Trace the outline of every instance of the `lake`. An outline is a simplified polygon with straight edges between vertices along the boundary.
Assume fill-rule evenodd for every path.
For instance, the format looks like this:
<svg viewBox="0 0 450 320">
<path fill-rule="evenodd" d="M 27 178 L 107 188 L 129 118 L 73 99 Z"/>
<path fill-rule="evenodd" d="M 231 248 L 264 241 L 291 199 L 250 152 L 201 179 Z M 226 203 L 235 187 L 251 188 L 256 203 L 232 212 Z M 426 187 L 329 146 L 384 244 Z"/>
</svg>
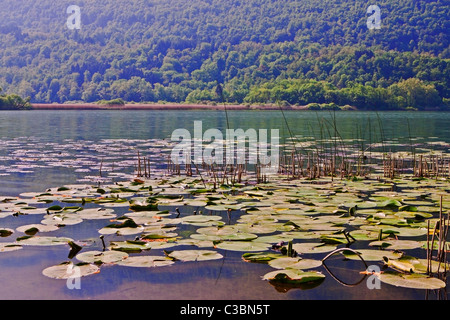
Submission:
<svg viewBox="0 0 450 320">
<path fill-rule="evenodd" d="M 450 112 L 360 112 L 266 111 L 193 111 L 72 111 L 33 111 L 25 112 L 5 111 L 0 113 L 0 142 L 2 146 L 0 153 L 0 196 L 16 197 L 27 192 L 43 192 L 47 189 L 76 184 L 103 184 L 127 180 L 134 176 L 137 151 L 151 159 L 154 170 L 164 171 L 165 160 L 157 155 L 168 152 L 167 145 L 161 142 L 169 140 L 173 131 L 181 128 L 193 132 L 194 121 L 202 121 L 203 129 L 216 128 L 224 131 L 228 126 L 232 128 L 278 129 L 283 141 L 289 140 L 292 135 L 301 140 L 317 140 L 335 137 L 367 148 L 369 144 L 382 144 L 386 151 L 397 148 L 422 150 L 435 145 L 440 152 L 449 153 L 450 137 Z M 255 299 L 286 300 L 321 299 L 436 299 L 436 294 L 416 289 L 405 289 L 383 284 L 380 289 L 369 289 L 364 281 L 354 286 L 347 286 L 334 279 L 322 266 L 318 269 L 327 276 L 321 285 L 310 288 L 296 288 L 276 287 L 260 278 L 273 269 L 266 264 L 243 262 L 242 252 L 222 250 L 223 259 L 199 262 L 185 262 L 159 268 L 135 268 L 113 265 L 102 268 L 100 273 L 81 278 L 81 289 L 69 289 L 64 280 L 55 280 L 42 275 L 42 270 L 67 260 L 68 250 L 67 246 L 28 246 L 16 251 L 0 253 L 0 267 L 1 299 L 194 299 L 198 300 L 219 299 Z M 90 220 L 80 224 L 68 226 L 51 232 L 51 236 L 62 236 L 77 239 L 96 239 L 91 246 L 92 250 L 101 249 L 98 230 L 105 225 L 104 221 Z M 337 258 L 329 262 L 350 283 L 357 283 L 362 276 L 357 273 L 348 274 L 346 270 L 363 270 L 364 266 L 358 261 L 347 261 L 343 264 Z M 43 215 L 31 214 L 17 217 L 9 216 L 0 218 L 0 227 L 14 229 L 22 225 L 40 223 Z M 120 207 L 113 209 L 118 216 L 125 214 L 128 208 Z M 18 232 L 9 237 L 0 238 L 0 242 L 7 242 L 22 234 Z M 162 254 L 162 250 L 153 249 L 149 252 Z M 191 232 L 187 227 L 182 232 Z"/>
</svg>

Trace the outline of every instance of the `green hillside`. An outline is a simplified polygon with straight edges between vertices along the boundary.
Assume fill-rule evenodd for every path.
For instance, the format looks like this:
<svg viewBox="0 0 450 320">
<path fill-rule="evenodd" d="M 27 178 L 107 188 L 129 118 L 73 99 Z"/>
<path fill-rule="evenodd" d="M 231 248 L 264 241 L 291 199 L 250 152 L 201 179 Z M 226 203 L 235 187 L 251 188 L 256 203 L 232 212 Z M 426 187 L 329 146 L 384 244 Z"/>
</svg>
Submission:
<svg viewBox="0 0 450 320">
<path fill-rule="evenodd" d="M 387 0 L 372 1 L 306 0 L 133 0 L 126 1 L 102 0 L 52 1 L 48 0 L 3 0 L 0 15 L 0 85 L 6 93 L 32 98 L 30 102 L 65 102 L 122 99 L 128 102 L 218 102 L 215 90 L 217 83 L 223 83 L 225 100 L 230 103 L 281 103 L 285 105 L 305 105 L 309 103 L 333 103 L 361 108 L 395 109 L 414 108 L 418 109 L 444 107 L 449 103 L 450 62 L 449 32 L 449 1 Z M 81 30 L 71 30 L 66 26 L 67 6 L 77 4 L 81 10 Z M 381 13 L 381 29 L 369 30 L 367 7 L 372 4 L 379 6 Z"/>
</svg>

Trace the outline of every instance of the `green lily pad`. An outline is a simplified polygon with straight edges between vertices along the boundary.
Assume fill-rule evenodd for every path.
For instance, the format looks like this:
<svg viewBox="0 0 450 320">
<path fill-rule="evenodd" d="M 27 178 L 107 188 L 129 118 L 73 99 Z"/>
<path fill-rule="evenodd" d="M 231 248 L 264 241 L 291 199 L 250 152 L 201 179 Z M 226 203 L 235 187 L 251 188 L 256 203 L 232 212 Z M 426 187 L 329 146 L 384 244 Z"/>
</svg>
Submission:
<svg viewBox="0 0 450 320">
<path fill-rule="evenodd" d="M 23 248 L 20 244 L 14 243 L 13 243 L 4 242 L 0 243 L 0 252 L 7 252 L 19 250 Z"/>
<path fill-rule="evenodd" d="M 418 248 L 422 246 L 422 243 L 418 241 L 406 240 L 383 240 L 379 241 L 374 241 L 370 243 L 369 242 L 369 246 L 374 246 L 378 247 L 387 248 L 386 247 L 392 250 L 405 250 Z"/>
<path fill-rule="evenodd" d="M 378 275 L 378 277 L 381 282 L 389 284 L 398 287 L 418 289 L 427 289 L 432 290 L 437 289 L 441 289 L 446 287 L 446 283 L 438 278 L 430 277 L 426 275 L 413 273 L 414 274 L 407 274 L 396 272 L 384 272 Z"/>
<path fill-rule="evenodd" d="M 282 235 L 284 236 L 291 237 L 294 239 L 319 239 L 321 235 L 325 234 L 329 234 L 329 232 L 327 231 L 313 231 L 309 232 L 299 231 L 291 231 L 289 232 L 283 232 Z"/>
<path fill-rule="evenodd" d="M 84 263 L 76 264 L 75 265 L 71 262 L 64 262 L 64 263 L 46 268 L 42 272 L 42 274 L 50 278 L 59 279 L 67 279 L 75 277 L 81 277 L 91 275 L 100 272 L 99 267 L 93 264 L 88 264 Z"/>
<path fill-rule="evenodd" d="M 172 265 L 175 262 L 171 259 L 166 257 L 158 256 L 131 256 L 123 260 L 116 262 L 117 265 L 131 267 L 160 267 Z"/>
<path fill-rule="evenodd" d="M 120 219 L 121 223 L 119 224 L 111 224 L 104 227 L 99 230 L 99 233 L 105 235 L 109 234 L 126 235 L 130 235 L 137 234 L 143 232 L 144 228 L 143 226 L 140 226 L 135 223 L 131 218 L 126 218 L 124 219 Z"/>
<path fill-rule="evenodd" d="M 256 242 L 262 242 L 269 243 L 273 244 L 283 242 L 288 242 L 293 240 L 294 238 L 288 235 L 282 234 L 275 234 L 277 235 L 261 236 L 253 240 Z"/>
<path fill-rule="evenodd" d="M 75 225 L 80 223 L 84 221 L 76 214 L 70 213 L 66 213 L 68 214 L 54 214 L 45 216 L 45 217 L 41 222 L 42 224 L 60 226 Z"/>
<path fill-rule="evenodd" d="M 16 228 L 17 231 L 25 233 L 29 235 L 33 235 L 37 233 L 38 232 L 49 232 L 54 231 L 59 229 L 58 227 L 54 225 L 34 224 L 29 224 L 31 225 L 26 225 Z"/>
<path fill-rule="evenodd" d="M 388 266 L 398 270 L 413 273 L 420 273 L 424 274 L 427 273 L 427 267 L 428 263 L 426 259 L 419 259 L 414 257 L 408 256 L 403 256 L 398 258 L 391 258 L 385 257 L 384 260 L 385 264 Z M 443 262 L 439 267 L 439 262 L 431 260 L 431 272 L 437 272 L 437 270 L 444 271 L 445 267 Z"/>
<path fill-rule="evenodd" d="M 137 241 L 128 240 L 126 241 L 114 241 L 110 243 L 110 248 L 108 249 L 121 251 L 129 253 L 138 253 L 142 251 L 143 250 L 147 250 L 151 249 L 150 244 L 150 242 L 137 240 Z"/>
<path fill-rule="evenodd" d="M 7 228 L 0 228 L 0 237 L 7 237 L 13 234 L 14 232 L 14 230 Z"/>
<path fill-rule="evenodd" d="M 189 215 L 191 216 L 186 216 L 182 218 L 181 218 L 184 223 L 191 223 L 189 224 L 197 223 L 201 223 L 213 221 L 218 221 L 222 219 L 222 217 L 221 216 L 209 215 Z"/>
<path fill-rule="evenodd" d="M 80 253 L 75 257 L 82 262 L 99 264 L 104 263 L 111 263 L 115 262 L 120 261 L 128 257 L 128 254 L 124 252 L 116 251 L 88 251 Z"/>
<path fill-rule="evenodd" d="M 283 258 L 279 258 L 269 261 L 270 262 L 268 264 L 272 267 L 278 269 L 298 269 L 302 270 L 315 268 L 321 266 L 322 264 L 321 260 L 307 259 L 288 257 L 281 257 Z"/>
<path fill-rule="evenodd" d="M 101 234 L 106 235 L 113 234 L 126 236 L 124 235 L 132 235 L 141 233 L 144 229 L 145 228 L 141 226 L 133 228 L 131 227 L 118 228 L 106 227 L 100 229 L 99 232 Z"/>
<path fill-rule="evenodd" d="M 305 271 L 294 269 L 285 269 L 273 271 L 268 273 L 263 276 L 263 280 L 268 280 L 280 282 L 285 283 L 306 283 L 310 282 L 323 281 L 326 277 L 322 273 L 315 271 Z"/>
<path fill-rule="evenodd" d="M 95 208 L 93 209 L 85 209 L 77 212 L 77 215 L 82 219 L 90 220 L 99 219 L 111 219 L 116 218 L 116 215 L 114 214 L 112 209 L 101 209 Z"/>
<path fill-rule="evenodd" d="M 201 248 L 210 248 L 214 247 L 214 242 L 209 240 L 205 240 L 189 239 L 180 239 L 182 240 L 177 240 L 177 245 L 186 245 L 195 246 Z"/>
<path fill-rule="evenodd" d="M 178 251 L 173 251 L 167 254 L 168 256 L 177 260 L 184 261 L 198 261 L 215 260 L 223 258 L 223 256 L 219 253 L 215 251 L 209 250 L 180 250 Z"/>
<path fill-rule="evenodd" d="M 43 246 L 64 245 L 68 244 L 70 241 L 74 241 L 70 238 L 62 237 L 39 236 L 25 236 L 27 237 L 22 237 L 17 239 L 17 242 L 21 245 Z"/>
<path fill-rule="evenodd" d="M 381 208 L 392 207 L 401 207 L 402 205 L 403 204 L 399 201 L 394 199 L 388 199 L 377 203 L 377 207 Z"/>
<path fill-rule="evenodd" d="M 242 255 L 242 259 L 247 262 L 266 263 L 274 259 L 279 258 L 284 256 L 278 253 L 262 252 L 248 252 L 250 253 L 245 253 Z"/>
<path fill-rule="evenodd" d="M 308 254 L 321 253 L 330 252 L 336 249 L 335 245 L 324 244 L 320 243 L 296 243 L 292 245 L 293 250 L 294 250 L 299 253 Z"/>
<path fill-rule="evenodd" d="M 382 230 L 383 234 L 387 235 L 388 234 L 393 234 L 397 236 L 408 237 L 416 237 L 426 235 L 428 229 L 424 228 L 402 227 L 389 226 L 381 225 L 377 225 L 375 226 L 363 226 L 362 229 L 369 230 L 370 230 L 376 233 Z"/>
<path fill-rule="evenodd" d="M 237 233 L 239 231 L 233 226 L 222 226 L 224 227 L 218 226 L 220 227 L 206 227 L 197 229 L 197 232 L 204 235 L 217 236 L 221 237 L 222 236 L 227 236 L 232 235 Z"/>
<path fill-rule="evenodd" d="M 249 241 L 225 241 L 217 244 L 216 247 L 220 249 L 228 250 L 233 251 L 245 251 L 249 252 L 258 251 L 262 251 L 266 250 L 271 246 L 268 244 L 259 242 Z"/>
<path fill-rule="evenodd" d="M 355 260 L 360 260 L 360 256 L 366 261 L 383 261 L 384 257 L 386 257 L 390 259 L 396 259 L 401 257 L 403 253 L 389 250 L 363 249 L 357 249 L 359 250 L 355 250 L 361 255 L 359 256 L 350 250 L 346 251 L 343 251 L 343 255 L 348 259 Z"/>
<path fill-rule="evenodd" d="M 264 234 L 273 233 L 277 231 L 276 227 L 272 226 L 273 225 L 257 224 L 238 224 L 235 228 L 241 232 L 253 234 Z"/>
<path fill-rule="evenodd" d="M 163 239 L 167 239 L 174 238 L 178 236 L 178 234 L 173 232 L 162 232 L 158 233 L 146 233 L 141 236 L 141 239 L 144 240 L 152 240 Z"/>
</svg>

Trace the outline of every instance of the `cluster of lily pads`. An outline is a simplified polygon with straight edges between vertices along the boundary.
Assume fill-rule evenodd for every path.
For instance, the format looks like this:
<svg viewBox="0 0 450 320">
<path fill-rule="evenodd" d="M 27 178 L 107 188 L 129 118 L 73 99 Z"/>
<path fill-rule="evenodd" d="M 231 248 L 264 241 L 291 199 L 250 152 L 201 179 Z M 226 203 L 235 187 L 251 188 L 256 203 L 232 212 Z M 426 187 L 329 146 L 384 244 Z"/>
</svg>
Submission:
<svg viewBox="0 0 450 320">
<path fill-rule="evenodd" d="M 223 251 L 241 252 L 243 261 L 265 263 L 275 269 L 260 277 L 264 280 L 295 285 L 320 284 L 327 275 L 317 269 L 323 265 L 325 256 L 340 248 L 350 248 L 358 243 L 356 250 L 344 250 L 339 253 L 346 259 L 361 259 L 366 262 L 383 264 L 387 269 L 377 275 L 382 282 L 402 287 L 436 289 L 446 287 L 445 281 L 427 274 L 427 262 L 423 257 L 427 244 L 426 237 L 429 225 L 433 229 L 438 220 L 440 195 L 445 196 L 442 205 L 445 212 L 450 210 L 449 181 L 445 179 L 418 179 L 407 177 L 386 181 L 366 178 L 354 179 L 287 180 L 283 176 L 271 178 L 270 182 L 256 185 L 247 183 L 219 186 L 215 188 L 195 177 L 161 177 L 150 179 L 138 178 L 128 181 L 99 185 L 70 185 L 49 189 L 42 193 L 24 193 L 17 197 L 3 197 L 0 202 L 0 236 L 7 240 L 0 242 L 0 252 L 19 250 L 26 246 L 42 246 L 65 245 L 70 248 L 69 261 L 43 269 L 43 275 L 53 278 L 66 279 L 74 275 L 70 271 L 74 265 L 79 267 L 78 277 L 99 273 L 103 265 L 116 265 L 132 267 L 165 267 L 181 261 L 201 261 L 223 259 Z M 68 228 L 88 220 L 106 221 L 98 231 L 104 249 L 89 249 L 90 243 L 85 240 L 43 235 L 64 227 Z M 41 223 L 20 226 L 14 230 L 1 225 L 1 218 L 13 215 L 19 219 L 24 215 L 42 215 Z M 17 232 L 22 234 L 13 241 L 7 241 Z M 410 256 L 409 252 L 420 252 L 422 257 Z M 431 271 L 436 272 L 437 264 L 433 262 Z M 446 270 L 447 265 L 443 264 L 439 269 Z"/>
<path fill-rule="evenodd" d="M 146 150 L 146 157 L 154 164 L 168 149 L 169 141 L 162 139 L 102 139 L 98 141 L 86 140 L 64 139 L 61 143 L 44 141 L 38 137 L 20 137 L 11 139 L 0 139 L 0 159 L 2 163 L 0 167 L 0 176 L 21 175 L 32 174 L 39 170 L 47 168 L 53 168 L 67 170 L 71 170 L 79 176 L 77 183 L 110 182 L 115 179 L 128 179 L 133 176 L 137 155 L 137 150 Z"/>
</svg>

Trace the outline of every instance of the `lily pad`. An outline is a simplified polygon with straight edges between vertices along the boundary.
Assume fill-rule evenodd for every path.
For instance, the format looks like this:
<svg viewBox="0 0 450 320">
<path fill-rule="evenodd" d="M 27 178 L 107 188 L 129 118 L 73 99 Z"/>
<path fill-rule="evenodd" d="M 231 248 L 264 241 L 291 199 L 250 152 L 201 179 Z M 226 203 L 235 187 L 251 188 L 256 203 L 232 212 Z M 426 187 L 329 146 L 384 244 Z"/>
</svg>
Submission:
<svg viewBox="0 0 450 320">
<path fill-rule="evenodd" d="M 191 216 L 186 216 L 182 218 L 182 221 L 185 223 L 189 223 L 193 224 L 194 223 L 200 223 L 214 221 L 218 221 L 222 219 L 222 217 L 221 216 L 209 215 L 189 215 Z"/>
<path fill-rule="evenodd" d="M 7 228 L 0 228 L 0 237 L 7 237 L 13 234 L 14 232 L 14 230 Z"/>
<path fill-rule="evenodd" d="M 384 257 L 384 261 L 387 266 L 391 267 L 400 271 L 408 272 L 413 273 L 420 273 L 424 274 L 427 273 L 427 269 L 428 261 L 425 259 L 419 259 L 414 257 L 408 256 L 404 256 L 397 258 L 392 258 Z M 445 267 L 443 262 L 439 267 L 439 263 L 436 261 L 431 261 L 431 272 L 437 272 L 438 268 L 443 272 Z"/>
<path fill-rule="evenodd" d="M 59 279 L 67 279 L 75 277 L 81 277 L 91 275 L 100 272 L 99 267 L 93 264 L 82 263 L 74 265 L 72 262 L 65 262 L 58 265 L 52 266 L 47 268 L 42 271 L 43 275 L 44 275 L 50 278 Z"/>
<path fill-rule="evenodd" d="M 88 251 L 80 253 L 75 257 L 82 262 L 99 264 L 104 263 L 112 263 L 123 260 L 124 259 L 128 257 L 128 254 L 124 252 L 116 251 Z"/>
<path fill-rule="evenodd" d="M 276 227 L 272 226 L 273 225 L 257 224 L 239 224 L 235 227 L 241 232 L 253 234 L 264 234 L 273 233 L 277 231 Z"/>
<path fill-rule="evenodd" d="M 233 251 L 245 251 L 249 252 L 258 251 L 262 251 L 266 250 L 271 246 L 268 244 L 259 242 L 249 241 L 225 241 L 217 244 L 216 247 L 220 249 L 228 250 Z"/>
<path fill-rule="evenodd" d="M 29 224 L 31 225 L 27 225 L 21 226 L 16 229 L 18 232 L 22 232 L 29 235 L 33 235 L 37 233 L 38 232 L 49 232 L 54 231 L 59 229 L 58 227 L 54 225 L 34 224 Z"/>
<path fill-rule="evenodd" d="M 401 257 L 403 253 L 389 250 L 363 249 L 357 249 L 359 250 L 355 250 L 361 255 L 359 256 L 350 250 L 346 251 L 343 251 L 343 255 L 348 259 L 355 260 L 360 260 L 360 256 L 366 261 L 383 261 L 384 257 L 386 257 L 390 259 L 397 259 Z"/>
<path fill-rule="evenodd" d="M 116 262 L 117 265 L 131 267 L 159 267 L 172 265 L 175 262 L 171 259 L 166 257 L 158 256 L 131 256 L 123 260 Z"/>
<path fill-rule="evenodd" d="M 318 243 L 296 243 L 292 245 L 293 250 L 294 250 L 299 253 L 308 254 L 321 253 L 330 252 L 336 249 L 335 245 L 324 244 Z"/>
<path fill-rule="evenodd" d="M 302 270 L 315 268 L 321 266 L 322 264 L 321 260 L 307 259 L 287 257 L 281 257 L 283 258 L 279 258 L 269 261 L 269 265 L 274 268 L 279 269 L 298 269 Z"/>
<path fill-rule="evenodd" d="M 97 219 L 111 219 L 116 218 L 116 215 L 114 214 L 112 209 L 101 209 L 94 208 L 96 209 L 85 209 L 77 212 L 77 215 L 82 219 L 86 219 L 90 220 Z"/>
<path fill-rule="evenodd" d="M 150 242 L 142 241 L 133 241 L 129 240 L 127 241 L 115 241 L 110 243 L 110 249 L 115 250 L 121 251 L 129 253 L 133 252 L 136 253 L 140 252 L 143 250 L 147 250 L 151 249 L 150 244 Z"/>
<path fill-rule="evenodd" d="M 382 240 L 378 241 L 374 241 L 370 243 L 369 242 L 369 246 L 374 246 L 378 247 L 387 248 L 386 247 L 392 250 L 405 250 L 418 248 L 422 246 L 422 243 L 417 241 L 407 240 Z"/>
<path fill-rule="evenodd" d="M 63 245 L 67 244 L 71 241 L 73 241 L 71 238 L 63 237 L 38 236 L 25 236 L 27 237 L 22 237 L 17 239 L 17 242 L 21 245 L 47 246 L 59 245 Z"/>
<path fill-rule="evenodd" d="M 1 243 L 0 244 L 0 252 L 7 252 L 14 251 L 22 249 L 22 247 L 20 244 L 14 243 L 3 242 Z"/>
<path fill-rule="evenodd" d="M 268 273 L 263 276 L 263 280 L 268 280 L 281 282 L 286 283 L 304 283 L 311 282 L 322 281 L 326 278 L 321 272 L 313 271 L 305 271 L 294 269 L 285 269 L 273 271 Z"/>
<path fill-rule="evenodd" d="M 427 289 L 431 290 L 436 289 L 441 289 L 446 287 L 446 283 L 439 279 L 434 277 L 430 277 L 426 275 L 413 273 L 414 274 L 406 274 L 398 272 L 392 272 L 388 271 L 377 275 L 381 282 L 389 284 L 398 287 L 418 289 Z"/>
<path fill-rule="evenodd" d="M 249 253 L 245 253 L 242 255 L 242 259 L 247 262 L 267 263 L 268 262 L 274 259 L 279 258 L 284 256 L 282 255 L 277 253 L 263 252 L 251 252 Z"/>
<path fill-rule="evenodd" d="M 42 224 L 49 225 L 62 226 L 71 225 L 75 225 L 80 223 L 84 221 L 77 214 L 69 213 L 67 214 L 54 214 L 45 216 L 45 217 L 41 222 Z"/>
<path fill-rule="evenodd" d="M 215 251 L 209 250 L 180 250 L 178 251 L 173 251 L 167 254 L 168 256 L 177 260 L 184 261 L 199 261 L 214 260 L 223 258 L 223 256 L 219 253 Z"/>
</svg>

